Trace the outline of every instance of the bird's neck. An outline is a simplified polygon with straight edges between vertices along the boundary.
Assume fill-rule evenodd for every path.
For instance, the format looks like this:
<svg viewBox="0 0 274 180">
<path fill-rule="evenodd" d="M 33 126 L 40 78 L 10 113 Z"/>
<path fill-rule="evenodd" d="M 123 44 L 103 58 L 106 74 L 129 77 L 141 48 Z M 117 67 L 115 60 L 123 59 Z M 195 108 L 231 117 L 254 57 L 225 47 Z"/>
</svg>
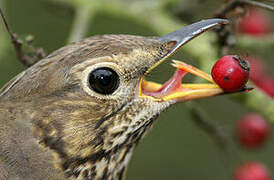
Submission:
<svg viewBox="0 0 274 180">
<path fill-rule="evenodd" d="M 96 162 L 87 161 L 81 164 L 80 160 L 79 162 L 79 166 L 73 167 L 73 169 L 68 168 L 65 173 L 72 179 L 80 179 L 84 180 L 93 179 L 113 179 L 122 180 L 132 153 L 135 146 L 126 146 L 122 148 L 115 151 L 117 152 L 112 151 L 110 152 L 100 152 L 95 155 L 94 158 L 98 157 L 98 161 L 97 159 Z"/>
<path fill-rule="evenodd" d="M 68 164 L 66 169 L 67 175 L 76 179 L 82 179 L 86 180 L 87 179 L 116 179 L 118 180 L 123 179 L 125 173 L 130 159 L 134 149 L 140 140 L 146 133 L 153 123 L 157 116 L 154 116 L 151 120 L 144 124 L 134 131 L 130 133 L 125 135 L 125 139 L 122 144 L 118 144 L 111 149 L 107 151 L 103 150 L 100 150 L 93 154 L 83 159 L 75 159 L 75 161 L 67 161 Z M 77 166 L 74 165 L 77 164 Z"/>
</svg>

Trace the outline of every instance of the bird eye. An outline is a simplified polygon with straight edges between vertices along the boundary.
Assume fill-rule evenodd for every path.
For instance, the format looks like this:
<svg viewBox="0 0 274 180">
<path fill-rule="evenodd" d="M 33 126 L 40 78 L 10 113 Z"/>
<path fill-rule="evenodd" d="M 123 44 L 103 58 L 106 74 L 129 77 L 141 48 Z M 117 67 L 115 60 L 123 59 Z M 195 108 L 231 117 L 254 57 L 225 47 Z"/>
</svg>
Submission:
<svg viewBox="0 0 274 180">
<path fill-rule="evenodd" d="M 119 77 L 117 73 L 113 70 L 110 68 L 106 67 L 102 67 L 94 70 L 89 74 L 88 81 L 90 88 L 96 92 L 102 94 L 106 95 L 107 94 L 111 94 L 118 88 L 119 82 Z"/>
</svg>

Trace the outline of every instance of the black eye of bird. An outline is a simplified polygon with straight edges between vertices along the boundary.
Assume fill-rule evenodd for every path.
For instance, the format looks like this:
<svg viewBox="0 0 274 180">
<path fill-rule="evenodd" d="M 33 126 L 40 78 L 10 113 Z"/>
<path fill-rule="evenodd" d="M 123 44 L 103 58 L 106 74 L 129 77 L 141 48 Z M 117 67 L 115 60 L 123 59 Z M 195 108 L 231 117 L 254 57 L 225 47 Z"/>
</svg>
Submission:
<svg viewBox="0 0 274 180">
<path fill-rule="evenodd" d="M 88 80 L 90 88 L 96 92 L 102 94 L 106 95 L 107 94 L 111 94 L 118 88 L 119 84 L 119 76 L 115 71 L 110 68 L 106 67 L 102 67 L 94 70 L 89 74 Z"/>
</svg>

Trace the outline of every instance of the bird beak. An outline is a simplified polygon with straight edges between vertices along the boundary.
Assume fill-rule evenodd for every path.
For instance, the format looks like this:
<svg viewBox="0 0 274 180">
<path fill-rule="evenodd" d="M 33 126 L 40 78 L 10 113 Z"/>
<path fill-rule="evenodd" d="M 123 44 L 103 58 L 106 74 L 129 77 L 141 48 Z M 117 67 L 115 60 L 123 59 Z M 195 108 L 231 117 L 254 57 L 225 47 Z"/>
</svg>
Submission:
<svg viewBox="0 0 274 180">
<path fill-rule="evenodd" d="M 167 101 L 174 100 L 176 102 L 194 99 L 213 96 L 218 95 L 225 92 L 213 81 L 211 76 L 194 67 L 183 62 L 177 61 L 174 60 L 172 64 L 177 70 L 171 78 L 165 83 L 163 85 L 161 84 L 145 80 L 145 77 L 142 77 L 139 86 L 139 97 L 146 98 L 150 98 L 156 101 Z M 157 39 L 162 42 L 170 43 L 174 44 L 172 48 L 165 57 L 164 57 L 159 61 L 144 74 L 148 73 L 169 57 L 181 47 L 192 39 L 196 37 L 202 33 L 218 25 L 223 24 L 227 24 L 229 21 L 222 19 L 208 19 L 190 25 L 171 33 L 161 37 Z M 188 72 L 202 78 L 210 82 L 211 83 L 197 84 L 185 84 L 181 82 L 183 78 Z"/>
</svg>

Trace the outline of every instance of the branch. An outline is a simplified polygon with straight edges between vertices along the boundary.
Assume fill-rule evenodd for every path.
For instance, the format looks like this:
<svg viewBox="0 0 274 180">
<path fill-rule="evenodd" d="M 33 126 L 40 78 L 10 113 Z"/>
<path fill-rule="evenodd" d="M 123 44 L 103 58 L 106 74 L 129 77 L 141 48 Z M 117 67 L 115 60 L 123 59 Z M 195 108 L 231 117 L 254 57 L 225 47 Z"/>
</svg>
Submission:
<svg viewBox="0 0 274 180">
<path fill-rule="evenodd" d="M 23 41 L 19 39 L 17 34 L 13 33 L 12 32 L 4 14 L 0 6 L 0 11 L 1 17 L 8 33 L 11 39 L 11 41 L 14 47 L 16 52 L 17 58 L 22 64 L 28 67 L 32 65 L 44 57 L 45 57 L 45 53 L 43 49 L 41 48 L 37 48 L 37 49 L 31 46 L 32 40 L 33 42 L 33 38 L 34 37 L 30 36 L 25 40 L 27 41 L 26 44 L 29 49 L 29 51 L 26 56 L 22 49 L 23 43 Z"/>
<path fill-rule="evenodd" d="M 221 10 L 217 12 L 215 16 L 219 18 L 223 18 L 226 17 L 226 14 L 231 11 L 235 9 L 237 7 L 245 5 L 248 5 L 261 8 L 272 11 L 274 11 L 274 6 L 268 5 L 264 3 L 258 2 L 251 0 L 232 0 L 234 1 L 229 1 L 225 6 L 225 7 L 221 9 Z"/>
<path fill-rule="evenodd" d="M 4 24 L 9 35 L 11 39 L 12 44 L 13 44 L 16 51 L 17 57 L 23 65 L 24 63 L 25 65 L 25 60 L 23 58 L 22 51 L 21 47 L 22 49 L 22 41 L 18 39 L 17 35 L 11 32 L 11 30 L 4 14 L 0 6 L 0 13 Z"/>
<path fill-rule="evenodd" d="M 191 114 L 196 125 L 199 127 L 211 137 L 215 142 L 218 147 L 223 150 L 226 150 L 228 141 L 227 136 L 223 130 L 216 124 L 210 121 L 210 117 L 208 116 L 207 112 L 202 109 L 199 105 L 198 103 L 192 102 L 186 102 L 186 104 Z"/>
<path fill-rule="evenodd" d="M 268 5 L 264 3 L 254 1 L 250 0 L 236 0 L 244 4 L 250 5 L 256 7 L 262 8 L 267 10 L 274 11 L 274 6 Z"/>
</svg>

